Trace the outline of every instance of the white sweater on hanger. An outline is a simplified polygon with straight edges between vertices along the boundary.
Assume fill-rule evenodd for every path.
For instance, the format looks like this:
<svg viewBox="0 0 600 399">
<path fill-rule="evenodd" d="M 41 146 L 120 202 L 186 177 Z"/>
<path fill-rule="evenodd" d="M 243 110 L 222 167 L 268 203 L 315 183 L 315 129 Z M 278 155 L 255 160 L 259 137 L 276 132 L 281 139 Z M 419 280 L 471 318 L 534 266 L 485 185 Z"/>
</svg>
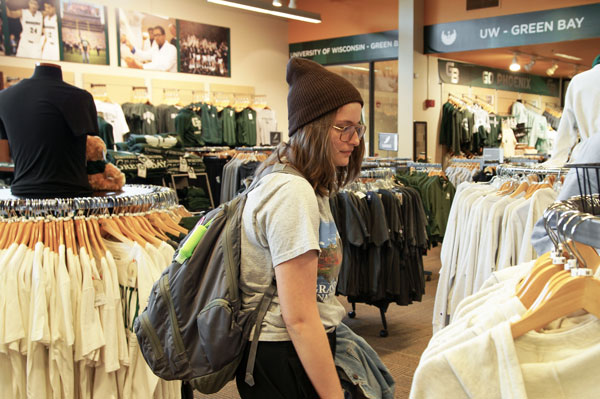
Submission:
<svg viewBox="0 0 600 399">
<path fill-rule="evenodd" d="M 578 137 L 583 142 L 593 135 L 600 132 L 600 97 L 600 64 L 573 77 L 567 89 L 563 111 L 558 129 L 553 152 L 550 160 L 545 163 L 549 166 L 557 166 L 562 165 L 567 162 L 571 150 L 577 143 Z M 579 144 L 573 152 L 572 159 L 576 158 Z"/>
<path fill-rule="evenodd" d="M 565 398 L 590 399 L 598 397 L 597 376 L 600 371 L 600 364 L 597 360 L 600 355 L 600 320 L 588 314 L 579 317 L 561 319 L 557 329 L 540 333 L 532 331 L 515 340 L 512 336 L 509 321 L 504 321 L 479 336 L 450 348 L 437 355 L 427 359 L 417 367 L 409 398 L 477 398 L 488 399 L 497 398 L 532 399 Z"/>
</svg>

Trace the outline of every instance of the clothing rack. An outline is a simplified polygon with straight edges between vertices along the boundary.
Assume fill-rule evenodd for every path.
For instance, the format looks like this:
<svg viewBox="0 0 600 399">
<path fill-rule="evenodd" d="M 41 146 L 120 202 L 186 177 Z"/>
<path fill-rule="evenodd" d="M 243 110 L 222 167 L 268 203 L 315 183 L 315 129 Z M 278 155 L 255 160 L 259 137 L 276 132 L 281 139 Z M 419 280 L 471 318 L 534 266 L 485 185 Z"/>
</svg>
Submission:
<svg viewBox="0 0 600 399">
<path fill-rule="evenodd" d="M 600 217 L 582 210 L 588 207 L 593 208 L 595 212 L 600 212 L 600 196 L 596 194 L 592 196 L 581 196 L 571 197 L 569 200 L 560 202 L 550 207 L 544 215 L 544 218 L 546 226 L 555 230 L 562 236 L 573 240 L 596 248 L 600 248 Z"/>
<path fill-rule="evenodd" d="M 394 177 L 394 171 L 390 168 L 385 167 L 381 167 L 379 168 L 375 168 L 363 170 L 361 170 L 360 174 L 360 178 L 378 178 L 383 179 L 390 178 Z"/>
<path fill-rule="evenodd" d="M 443 164 L 439 163 L 428 163 L 412 162 L 408 162 L 406 167 L 417 169 L 417 170 L 422 169 L 441 169 Z"/>
<path fill-rule="evenodd" d="M 238 151 L 246 152 L 251 151 L 273 151 L 277 148 L 274 146 L 255 146 L 253 147 L 236 147 L 235 150 Z"/>
<path fill-rule="evenodd" d="M 231 151 L 230 147 L 222 146 L 206 146 L 202 147 L 185 147 L 186 152 L 187 151 L 194 152 L 216 152 Z"/>
<path fill-rule="evenodd" d="M 517 166 L 505 164 L 501 164 L 496 167 L 496 171 L 498 176 L 506 176 L 510 175 L 523 174 L 532 174 L 532 173 L 548 175 L 548 174 L 559 175 L 568 173 L 568 168 L 556 168 L 534 167 L 529 167 Z"/>
<path fill-rule="evenodd" d="M 407 162 L 412 161 L 412 158 L 389 157 L 383 158 L 378 158 L 366 157 L 362 163 L 361 169 L 378 168 L 383 167 L 406 167 Z"/>
<path fill-rule="evenodd" d="M 174 190 L 166 187 L 147 185 L 125 185 L 120 193 L 104 193 L 88 197 L 40 199 L 25 199 L 13 196 L 8 189 L 0 189 L 0 215 L 7 217 L 34 216 L 43 216 L 49 214 L 56 216 L 76 213 L 82 214 L 88 211 L 95 211 L 101 209 L 109 209 L 115 214 L 128 212 L 133 208 L 149 210 L 164 209 L 178 206 L 177 198 Z"/>
</svg>

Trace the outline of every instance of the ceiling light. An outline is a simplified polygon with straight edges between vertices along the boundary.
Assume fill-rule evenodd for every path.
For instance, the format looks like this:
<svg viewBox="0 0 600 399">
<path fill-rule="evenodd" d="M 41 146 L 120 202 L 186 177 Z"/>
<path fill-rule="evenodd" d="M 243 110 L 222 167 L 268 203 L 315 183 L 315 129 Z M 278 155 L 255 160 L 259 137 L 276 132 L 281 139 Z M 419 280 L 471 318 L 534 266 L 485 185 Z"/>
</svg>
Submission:
<svg viewBox="0 0 600 399">
<path fill-rule="evenodd" d="M 509 69 L 514 72 L 519 71 L 521 67 L 517 59 L 517 55 L 515 52 L 511 65 L 510 63 Z"/>
<path fill-rule="evenodd" d="M 294 8 L 296 8 L 296 4 L 295 0 L 290 0 L 288 6 L 290 8 L 296 9 Z"/>
<path fill-rule="evenodd" d="M 272 5 L 276 7 L 282 7 L 282 3 L 278 0 L 273 0 Z"/>
<path fill-rule="evenodd" d="M 564 58 L 572 60 L 581 61 L 582 59 L 582 58 L 565 54 L 559 53 L 554 53 L 554 55 Z"/>
<path fill-rule="evenodd" d="M 530 72 L 532 68 L 534 65 L 536 61 L 536 57 L 534 56 L 532 56 L 530 62 L 524 66 L 525 71 Z"/>
<path fill-rule="evenodd" d="M 279 17 L 313 23 L 321 23 L 321 18 L 320 14 L 313 13 L 282 6 L 283 7 L 276 7 L 271 4 L 262 1 L 252 0 L 206 0 L 207 2 L 242 9 L 250 11 L 267 14 Z"/>
<path fill-rule="evenodd" d="M 555 75 L 554 74 L 558 68 L 558 65 L 555 61 L 552 66 L 546 70 L 547 75 L 551 76 Z"/>
</svg>

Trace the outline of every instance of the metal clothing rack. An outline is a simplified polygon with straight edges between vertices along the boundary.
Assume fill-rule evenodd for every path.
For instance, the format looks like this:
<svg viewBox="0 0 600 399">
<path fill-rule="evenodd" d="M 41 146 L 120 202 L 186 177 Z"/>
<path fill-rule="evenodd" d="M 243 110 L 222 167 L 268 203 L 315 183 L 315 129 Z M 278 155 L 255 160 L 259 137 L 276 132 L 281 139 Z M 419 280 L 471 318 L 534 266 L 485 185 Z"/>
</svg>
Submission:
<svg viewBox="0 0 600 399">
<path fill-rule="evenodd" d="M 442 164 L 440 163 L 428 163 L 412 162 L 408 162 L 406 167 L 417 169 L 442 169 Z"/>
<path fill-rule="evenodd" d="M 37 199 L 15 197 L 11 194 L 10 189 L 0 189 L 0 215 L 7 217 L 16 217 L 43 216 L 47 215 L 62 216 L 91 213 L 102 210 L 107 210 L 113 214 L 129 212 L 133 208 L 144 210 L 154 210 L 165 209 L 177 206 L 177 198 L 174 190 L 166 187 L 149 185 L 125 185 L 120 192 L 100 192 L 88 197 Z"/>
<path fill-rule="evenodd" d="M 248 151 L 252 152 L 257 151 L 255 152 L 273 151 L 277 148 L 274 146 L 255 146 L 253 147 L 236 147 L 235 150 L 237 151 L 244 152 L 244 151 L 248 152 Z"/>
<path fill-rule="evenodd" d="M 600 192 L 600 163 L 589 163 L 587 164 L 569 164 L 565 165 L 565 169 L 575 169 L 580 195 L 572 197 L 567 200 L 552 205 L 544 214 L 545 224 L 547 228 L 554 229 L 562 236 L 573 240 L 596 248 L 600 248 Z M 595 182 L 595 189 L 591 184 Z"/>
<path fill-rule="evenodd" d="M 384 178 L 382 179 L 394 177 L 395 173 L 392 168 L 382 167 L 374 168 L 361 170 L 360 174 L 360 178 Z"/>
<path fill-rule="evenodd" d="M 558 175 L 565 174 L 570 170 L 567 168 L 546 168 L 541 166 L 537 167 L 528 167 L 520 166 L 505 164 L 501 164 L 497 166 L 496 171 L 498 176 L 507 176 L 521 174 L 533 174 L 531 173 L 548 175 L 549 174 L 554 174 Z"/>
</svg>

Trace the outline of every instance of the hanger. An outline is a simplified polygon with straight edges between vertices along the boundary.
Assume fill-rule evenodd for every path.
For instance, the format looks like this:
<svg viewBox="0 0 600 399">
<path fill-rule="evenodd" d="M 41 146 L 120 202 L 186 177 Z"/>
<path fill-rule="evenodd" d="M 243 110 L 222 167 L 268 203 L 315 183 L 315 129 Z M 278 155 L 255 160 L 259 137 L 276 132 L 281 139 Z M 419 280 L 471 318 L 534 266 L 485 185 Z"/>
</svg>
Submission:
<svg viewBox="0 0 600 399">
<path fill-rule="evenodd" d="M 600 257 L 593 247 L 573 241 L 566 244 L 569 251 L 584 267 L 571 269 L 571 271 L 559 270 L 552 273 L 548 272 L 549 277 L 545 284 L 532 304 L 524 303 L 528 310 L 522 318 L 511 326 L 512 336 L 516 338 L 533 329 L 539 329 L 556 319 L 582 309 L 600 318 L 600 281 L 592 276 L 600 265 Z M 579 224 L 594 216 L 588 215 L 578 220 L 571 230 L 574 231 Z M 574 215 L 569 218 L 562 228 L 567 227 L 572 218 L 579 215 Z M 532 288 L 539 289 L 539 285 L 531 284 Z M 538 273 L 538 277 L 544 275 Z"/>
<path fill-rule="evenodd" d="M 131 226 L 136 234 L 140 235 L 141 237 L 154 246 L 160 246 L 161 242 L 156 236 L 144 228 L 140 223 L 136 216 L 130 215 L 125 215 L 124 219 L 129 221 Z"/>
<path fill-rule="evenodd" d="M 538 330 L 542 328 L 552 321 L 570 314 L 579 310 L 584 310 L 600 318 L 600 280 L 590 275 L 579 276 L 578 275 L 566 277 L 552 288 L 548 292 L 539 305 L 532 311 L 524 315 L 521 320 L 516 322 L 511 325 L 511 330 L 513 338 L 517 338 L 529 331 L 534 330 Z"/>
<path fill-rule="evenodd" d="M 521 296 L 526 287 L 528 287 L 539 272 L 545 267 L 551 265 L 555 262 L 561 265 L 565 263 L 567 254 L 564 249 L 564 245 L 560 242 L 560 238 L 556 232 L 549 227 L 549 222 L 555 215 L 558 217 L 557 211 L 560 207 L 560 204 L 556 203 L 545 210 L 543 215 L 544 221 L 544 227 L 550 240 L 552 241 L 554 250 L 546 253 L 538 258 L 528 275 L 517 285 L 517 296 Z"/>
<path fill-rule="evenodd" d="M 121 232 L 132 241 L 136 242 L 143 247 L 146 245 L 147 241 L 136 233 L 128 226 L 126 224 L 120 216 L 114 216 L 113 214 L 113 219 Z"/>
<path fill-rule="evenodd" d="M 39 222 L 34 222 L 33 225 L 32 231 L 30 235 L 28 244 L 28 248 L 33 250 L 35 246 L 37 241 L 40 228 Z"/>
<path fill-rule="evenodd" d="M 171 218 L 163 212 L 152 212 L 147 215 L 150 222 L 163 231 L 168 233 L 174 236 L 179 236 L 180 233 L 187 234 L 188 230 L 176 224 L 175 224 Z"/>
</svg>

